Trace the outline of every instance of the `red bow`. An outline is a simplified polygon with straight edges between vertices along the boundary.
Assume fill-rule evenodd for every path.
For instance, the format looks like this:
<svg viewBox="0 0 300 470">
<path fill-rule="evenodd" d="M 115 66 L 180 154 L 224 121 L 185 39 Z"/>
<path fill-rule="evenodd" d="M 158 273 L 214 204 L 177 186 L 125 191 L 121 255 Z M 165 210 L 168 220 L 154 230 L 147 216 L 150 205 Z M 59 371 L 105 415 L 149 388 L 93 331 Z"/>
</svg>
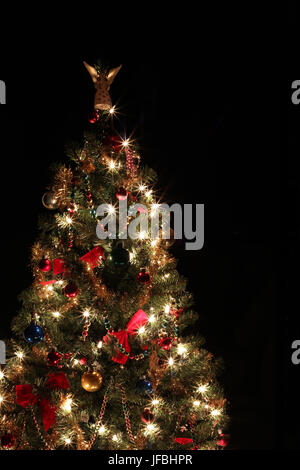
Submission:
<svg viewBox="0 0 300 470">
<path fill-rule="evenodd" d="M 28 384 L 22 385 L 16 385 L 16 403 L 25 408 L 28 406 L 32 406 L 38 402 L 39 397 L 32 393 L 32 386 Z M 43 422 L 44 430 L 47 431 L 53 426 L 55 421 L 55 417 L 56 407 L 50 404 L 49 398 L 40 398 L 40 406 L 42 418 Z"/>
<path fill-rule="evenodd" d="M 32 393 L 32 386 L 28 384 L 23 384 L 25 385 L 16 385 L 16 403 L 25 408 L 28 406 L 33 405 L 37 402 L 38 398 L 37 396 Z"/>
<path fill-rule="evenodd" d="M 57 258 L 53 260 L 53 275 L 57 275 L 61 273 L 64 273 L 66 269 L 65 264 L 63 259 L 62 259 Z M 47 281 L 43 281 L 39 283 L 42 285 L 49 285 L 53 284 L 57 282 L 57 280 L 51 280 Z"/>
<path fill-rule="evenodd" d="M 114 336 L 118 339 L 118 343 L 121 344 L 127 353 L 130 353 L 129 335 L 134 336 L 137 332 L 136 330 L 146 324 L 148 320 L 148 318 L 146 314 L 143 310 L 139 309 L 133 316 L 130 320 L 125 330 L 117 332 L 109 332 L 108 334 Z M 118 351 L 118 354 L 112 357 L 112 360 L 120 364 L 125 364 L 128 358 L 128 355 Z M 103 338 L 104 342 L 109 341 L 108 335 Z"/>
<path fill-rule="evenodd" d="M 61 372 L 57 373 L 50 373 L 48 379 L 45 384 L 47 386 L 52 389 L 69 389 L 70 387 L 68 380 L 64 372 Z"/>
<path fill-rule="evenodd" d="M 41 398 L 40 403 L 40 405 L 42 417 L 44 429 L 46 432 L 53 426 L 55 422 L 56 410 L 56 406 L 51 405 L 48 398 Z"/>
<path fill-rule="evenodd" d="M 103 258 L 104 252 L 102 248 L 103 247 L 97 246 L 90 251 L 79 259 L 79 261 L 82 261 L 88 264 L 91 269 L 96 268 L 98 265 L 100 260 Z"/>
<path fill-rule="evenodd" d="M 66 269 L 64 260 L 58 258 L 53 260 L 53 274 L 56 275 L 61 273 L 65 271 L 65 269 Z"/>
</svg>

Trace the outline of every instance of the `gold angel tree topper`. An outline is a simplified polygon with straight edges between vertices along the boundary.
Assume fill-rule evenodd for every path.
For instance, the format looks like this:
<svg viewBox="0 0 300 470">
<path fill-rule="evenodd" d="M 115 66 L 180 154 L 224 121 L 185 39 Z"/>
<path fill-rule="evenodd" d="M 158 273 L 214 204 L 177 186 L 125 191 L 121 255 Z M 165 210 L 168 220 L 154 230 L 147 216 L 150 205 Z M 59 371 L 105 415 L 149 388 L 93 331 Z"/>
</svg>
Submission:
<svg viewBox="0 0 300 470">
<path fill-rule="evenodd" d="M 91 77 L 93 81 L 96 90 L 95 94 L 94 103 L 94 110 L 109 110 L 112 106 L 112 104 L 109 92 L 110 86 L 114 80 L 122 65 L 120 65 L 116 68 L 110 69 L 108 73 L 103 72 L 99 72 L 93 67 L 88 64 L 85 61 L 83 62 Z"/>
</svg>

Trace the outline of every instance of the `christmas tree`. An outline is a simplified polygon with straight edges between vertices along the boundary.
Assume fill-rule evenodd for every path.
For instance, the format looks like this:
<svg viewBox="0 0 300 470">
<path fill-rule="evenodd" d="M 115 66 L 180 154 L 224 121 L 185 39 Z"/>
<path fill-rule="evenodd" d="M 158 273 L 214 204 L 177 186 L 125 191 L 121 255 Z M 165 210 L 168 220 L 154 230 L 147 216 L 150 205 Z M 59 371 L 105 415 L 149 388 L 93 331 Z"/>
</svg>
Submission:
<svg viewBox="0 0 300 470">
<path fill-rule="evenodd" d="M 190 333 L 197 319 L 192 296 L 186 289 L 186 281 L 177 273 L 175 260 L 170 252 L 171 241 L 162 237 L 163 225 L 160 221 L 158 237 L 153 238 L 150 230 L 140 230 L 137 237 L 123 237 L 130 223 L 146 213 L 153 217 L 159 212 L 160 204 L 154 190 L 155 172 L 142 165 L 137 144 L 129 139 L 121 138 L 114 129 L 116 109 L 112 106 L 109 89 L 121 67 L 111 69 L 85 64 L 96 88 L 95 103 L 83 141 L 68 146 L 66 153 L 70 160 L 69 165 L 60 165 L 55 168 L 52 182 L 42 199 L 45 210 L 40 220 L 39 236 L 32 249 L 31 265 L 34 283 L 19 296 L 23 306 L 11 325 L 15 337 L 7 345 L 7 362 L 0 372 L 0 445 L 2 450 L 42 449 L 46 450 L 65 449 L 89 450 L 94 449 L 160 449 L 223 449 L 226 444 L 226 401 L 217 379 L 220 364 L 203 346 L 203 337 Z M 136 212 L 128 212 L 121 222 L 120 208 L 122 204 L 135 205 Z M 107 213 L 107 225 L 97 209 L 102 205 Z M 117 221 L 118 229 L 114 236 L 113 220 Z"/>
</svg>

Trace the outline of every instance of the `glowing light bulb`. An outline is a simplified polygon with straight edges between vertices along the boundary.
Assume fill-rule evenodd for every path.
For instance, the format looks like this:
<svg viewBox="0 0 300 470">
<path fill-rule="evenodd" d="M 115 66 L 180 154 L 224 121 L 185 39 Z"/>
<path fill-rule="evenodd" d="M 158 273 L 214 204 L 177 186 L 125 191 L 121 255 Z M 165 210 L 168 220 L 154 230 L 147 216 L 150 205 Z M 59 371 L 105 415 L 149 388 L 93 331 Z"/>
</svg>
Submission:
<svg viewBox="0 0 300 470">
<path fill-rule="evenodd" d="M 168 305 L 166 305 L 164 311 L 166 314 L 170 313 L 170 306 Z"/>
<path fill-rule="evenodd" d="M 217 409 L 215 409 L 211 411 L 211 415 L 215 417 L 220 415 L 221 413 L 221 411 Z"/>
<path fill-rule="evenodd" d="M 152 405 L 154 405 L 154 406 L 159 404 L 159 400 L 157 399 L 153 399 L 152 401 Z"/>
<path fill-rule="evenodd" d="M 4 399 L 4 398 L 1 394 L 0 396 L 0 405 L 3 403 Z"/>
<path fill-rule="evenodd" d="M 208 387 L 208 385 L 204 384 L 206 385 L 202 385 L 198 387 L 197 391 L 200 393 L 205 393 L 207 391 Z"/>
<path fill-rule="evenodd" d="M 0 369 L 0 379 L 1 381 L 4 377 L 4 374 Z"/>
<path fill-rule="evenodd" d="M 65 443 L 66 445 L 70 445 L 71 443 L 71 439 L 69 438 L 65 438 Z"/>
<path fill-rule="evenodd" d="M 109 112 L 112 116 L 115 112 L 115 106 L 111 107 L 109 110 Z"/>
<path fill-rule="evenodd" d="M 73 401 L 71 397 L 66 397 L 61 406 L 62 410 L 66 412 L 66 413 L 70 413 L 72 408 L 72 405 Z"/>
<path fill-rule="evenodd" d="M 149 190 L 145 192 L 145 196 L 148 198 L 150 198 L 152 194 L 152 190 Z"/>
<path fill-rule="evenodd" d="M 145 331 L 145 327 L 143 326 L 139 328 L 138 331 L 139 334 L 143 334 Z"/>
<path fill-rule="evenodd" d="M 108 165 L 109 167 L 109 169 L 114 170 L 116 168 L 116 164 L 115 164 L 114 160 L 110 160 Z"/>
<path fill-rule="evenodd" d="M 171 367 L 174 363 L 174 360 L 171 356 L 168 361 L 168 363 Z"/>
<path fill-rule="evenodd" d="M 78 365 L 79 361 L 80 360 L 75 359 L 74 361 L 74 365 Z"/>
<path fill-rule="evenodd" d="M 152 314 L 148 319 L 149 322 L 151 323 L 155 322 L 156 318 L 155 315 Z"/>
<path fill-rule="evenodd" d="M 112 440 L 114 441 L 118 441 L 118 438 L 116 434 L 114 436 L 113 434 Z"/>
<path fill-rule="evenodd" d="M 200 401 L 199 400 L 195 400 L 193 403 L 194 406 L 196 407 L 200 406 Z"/>
<path fill-rule="evenodd" d="M 102 425 L 99 429 L 98 433 L 99 431 L 99 434 L 102 434 L 100 435 L 104 434 L 106 430 L 105 426 Z"/>
<path fill-rule="evenodd" d="M 110 214 L 114 214 L 115 213 L 115 209 L 114 206 L 110 205 L 108 209 L 108 213 Z"/>
<path fill-rule="evenodd" d="M 154 424 L 150 423 L 148 423 L 146 427 L 147 429 L 147 431 L 152 432 L 156 429 L 155 428 Z"/>
<path fill-rule="evenodd" d="M 100 349 L 102 348 L 103 344 L 104 343 L 100 340 L 97 344 L 97 348 Z"/>
<path fill-rule="evenodd" d="M 177 350 L 177 351 L 179 355 L 183 355 L 185 354 L 187 350 L 185 346 L 181 344 L 179 344 Z"/>
<path fill-rule="evenodd" d="M 24 357 L 24 353 L 22 351 L 18 351 L 14 354 L 20 359 L 23 359 Z"/>
<path fill-rule="evenodd" d="M 151 241 L 151 246 L 154 247 L 157 245 L 158 241 L 159 240 L 155 239 Z"/>
<path fill-rule="evenodd" d="M 142 184 L 140 185 L 139 186 L 139 190 L 142 192 L 146 190 L 146 186 Z"/>
<path fill-rule="evenodd" d="M 56 318 L 58 318 L 60 315 L 61 314 L 57 311 L 53 312 L 52 315 Z"/>
<path fill-rule="evenodd" d="M 88 318 L 90 315 L 90 311 L 89 310 L 85 310 L 83 313 L 83 317 Z"/>
<path fill-rule="evenodd" d="M 122 146 L 126 148 L 127 147 L 129 146 L 129 141 L 130 140 L 126 139 L 122 141 Z"/>
<path fill-rule="evenodd" d="M 66 221 L 68 224 L 72 224 L 72 218 L 68 216 L 66 217 Z"/>
</svg>

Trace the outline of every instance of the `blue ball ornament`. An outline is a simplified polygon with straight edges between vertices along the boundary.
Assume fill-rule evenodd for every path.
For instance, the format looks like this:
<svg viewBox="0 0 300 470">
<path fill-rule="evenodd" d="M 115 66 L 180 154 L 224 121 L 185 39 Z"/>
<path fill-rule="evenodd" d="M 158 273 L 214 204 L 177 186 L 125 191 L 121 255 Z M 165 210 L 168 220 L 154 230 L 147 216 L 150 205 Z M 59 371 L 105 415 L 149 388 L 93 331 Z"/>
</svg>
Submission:
<svg viewBox="0 0 300 470">
<path fill-rule="evenodd" d="M 37 324 L 33 322 L 32 321 L 26 329 L 25 328 L 24 334 L 25 340 L 29 343 L 34 344 L 38 343 L 43 340 L 44 336 L 44 333 L 42 327 Z"/>
<path fill-rule="evenodd" d="M 140 379 L 136 384 L 136 389 L 137 393 L 145 395 L 146 394 L 152 394 L 153 392 L 153 390 L 152 385 L 150 381 L 146 379 Z"/>
</svg>

